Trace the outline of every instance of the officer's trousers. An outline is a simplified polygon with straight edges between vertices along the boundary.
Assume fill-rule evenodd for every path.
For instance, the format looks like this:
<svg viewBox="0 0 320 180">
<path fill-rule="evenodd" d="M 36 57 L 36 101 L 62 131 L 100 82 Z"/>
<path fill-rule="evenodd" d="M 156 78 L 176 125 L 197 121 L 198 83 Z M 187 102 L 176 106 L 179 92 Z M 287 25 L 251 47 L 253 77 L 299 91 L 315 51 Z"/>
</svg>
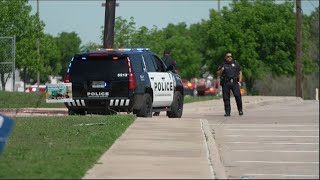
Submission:
<svg viewBox="0 0 320 180">
<path fill-rule="evenodd" d="M 238 111 L 242 111 L 242 100 L 241 96 L 240 89 L 238 82 L 230 83 L 232 82 L 227 82 L 222 85 L 223 96 L 224 106 L 226 114 L 230 114 L 231 110 L 230 99 L 230 91 L 231 89 L 235 98 L 238 110 Z"/>
</svg>

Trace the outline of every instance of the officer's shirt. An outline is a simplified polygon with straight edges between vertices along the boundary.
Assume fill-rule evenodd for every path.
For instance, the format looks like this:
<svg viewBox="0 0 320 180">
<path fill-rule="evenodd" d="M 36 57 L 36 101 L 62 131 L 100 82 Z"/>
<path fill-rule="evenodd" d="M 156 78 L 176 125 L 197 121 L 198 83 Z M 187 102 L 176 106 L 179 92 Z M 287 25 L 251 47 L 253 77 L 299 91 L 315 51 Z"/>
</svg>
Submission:
<svg viewBox="0 0 320 180">
<path fill-rule="evenodd" d="M 228 78 L 234 78 L 238 77 L 241 70 L 239 63 L 237 61 L 233 61 L 230 63 L 229 63 L 225 61 L 223 64 L 224 70 L 223 75 Z"/>
</svg>

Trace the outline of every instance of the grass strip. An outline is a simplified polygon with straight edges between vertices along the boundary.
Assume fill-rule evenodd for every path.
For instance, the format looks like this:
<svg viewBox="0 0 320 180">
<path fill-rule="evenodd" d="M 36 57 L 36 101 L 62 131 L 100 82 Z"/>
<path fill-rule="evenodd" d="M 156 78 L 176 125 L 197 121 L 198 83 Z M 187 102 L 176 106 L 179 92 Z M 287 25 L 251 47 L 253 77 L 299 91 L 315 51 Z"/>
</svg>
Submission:
<svg viewBox="0 0 320 180">
<path fill-rule="evenodd" d="M 45 93 L 41 92 L 37 93 L 15 92 L 12 92 L 0 91 L 0 108 L 65 108 L 65 105 L 62 103 L 46 103 L 45 97 Z"/>
<path fill-rule="evenodd" d="M 131 115 L 119 115 L 115 116 L 78 116 L 56 117 L 15 117 L 15 125 L 7 143 L 4 151 L 0 158 L 0 178 L 5 179 L 60 179 L 64 178 L 73 179 L 77 179 L 82 178 L 88 169 L 91 168 L 98 159 L 116 140 L 129 126 L 134 121 L 135 117 Z"/>
<path fill-rule="evenodd" d="M 217 99 L 221 99 L 221 97 L 217 96 L 185 96 L 184 99 L 184 103 L 191 103 L 193 102 L 204 101 Z"/>
</svg>

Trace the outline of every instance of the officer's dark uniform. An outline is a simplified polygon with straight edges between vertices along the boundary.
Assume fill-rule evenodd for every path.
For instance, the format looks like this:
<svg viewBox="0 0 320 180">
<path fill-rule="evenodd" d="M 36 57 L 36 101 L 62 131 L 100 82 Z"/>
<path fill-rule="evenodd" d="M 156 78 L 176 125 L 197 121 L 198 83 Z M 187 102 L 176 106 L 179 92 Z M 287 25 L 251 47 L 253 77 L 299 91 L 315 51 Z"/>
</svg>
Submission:
<svg viewBox="0 0 320 180">
<path fill-rule="evenodd" d="M 173 66 L 174 72 L 177 72 L 175 71 L 179 68 L 178 67 L 175 60 L 173 60 L 169 54 L 165 54 L 163 58 L 162 59 L 164 63 L 165 63 L 167 67 L 172 66 Z"/>
<path fill-rule="evenodd" d="M 231 110 L 230 99 L 230 91 L 231 89 L 233 93 L 236 101 L 238 110 L 240 115 L 242 115 L 243 114 L 242 109 L 242 102 L 239 84 L 238 85 L 239 79 L 239 74 L 241 70 L 241 68 L 238 62 L 234 60 L 233 61 L 229 63 L 225 60 L 222 66 L 220 67 L 224 67 L 224 70 L 221 77 L 221 82 L 223 94 L 223 98 L 224 102 L 226 116 L 230 115 Z"/>
</svg>

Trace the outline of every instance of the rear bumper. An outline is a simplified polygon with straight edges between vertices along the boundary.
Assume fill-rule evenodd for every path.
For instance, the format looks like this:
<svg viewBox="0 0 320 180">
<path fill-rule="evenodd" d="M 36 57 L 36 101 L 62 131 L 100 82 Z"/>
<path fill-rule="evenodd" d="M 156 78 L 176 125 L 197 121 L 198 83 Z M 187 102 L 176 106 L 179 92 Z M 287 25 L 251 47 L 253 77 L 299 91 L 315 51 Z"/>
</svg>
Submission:
<svg viewBox="0 0 320 180">
<path fill-rule="evenodd" d="M 64 103 L 67 108 L 70 109 L 79 109 L 96 108 L 117 107 L 129 107 L 130 101 L 130 99 L 120 98 L 116 98 L 118 99 L 105 99 L 97 100 L 77 99 L 72 101 L 74 102 L 70 102 Z"/>
<path fill-rule="evenodd" d="M 112 109 L 118 111 L 132 111 L 132 109 L 140 109 L 143 103 L 143 95 L 134 95 L 133 97 L 129 98 L 114 98 L 98 99 L 94 100 L 86 99 L 74 99 L 73 102 L 68 102 L 64 103 L 65 105 L 68 109 L 77 110 L 84 110 L 105 109 Z"/>
</svg>

